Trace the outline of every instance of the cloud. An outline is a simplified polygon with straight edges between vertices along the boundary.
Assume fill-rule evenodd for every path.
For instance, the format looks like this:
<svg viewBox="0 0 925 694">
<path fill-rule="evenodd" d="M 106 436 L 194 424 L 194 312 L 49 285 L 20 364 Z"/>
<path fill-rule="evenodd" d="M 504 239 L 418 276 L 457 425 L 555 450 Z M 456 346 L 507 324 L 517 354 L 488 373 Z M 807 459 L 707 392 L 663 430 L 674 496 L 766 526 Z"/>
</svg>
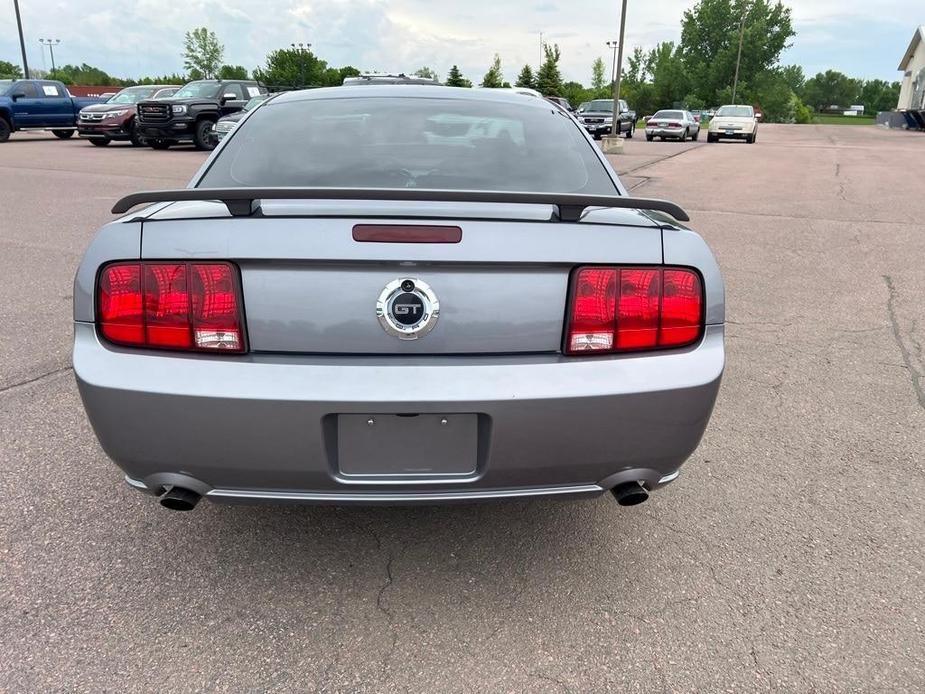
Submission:
<svg viewBox="0 0 925 694">
<path fill-rule="evenodd" d="M 314 51 L 333 65 L 351 64 L 361 69 L 413 70 L 427 64 L 443 76 L 456 63 L 470 79 L 480 80 L 496 52 L 501 55 L 506 78 L 513 81 L 523 64 L 537 65 L 541 55 L 539 34 L 561 46 L 563 77 L 588 83 L 593 59 L 611 56 L 604 42 L 618 35 L 619 3 L 600 0 L 572 0 L 568 4 L 549 0 L 305 0 L 144 0 L 118 4 L 65 3 L 58 0 L 31 0 L 21 7 L 31 65 L 43 66 L 38 36 L 61 38 L 62 43 L 55 53 L 57 63 L 90 63 L 121 77 L 182 71 L 183 33 L 202 24 L 216 31 L 226 48 L 225 61 L 252 69 L 263 63 L 267 52 L 299 42 L 311 42 Z M 790 0 L 799 34 L 786 59 L 889 78 L 919 18 L 920 0 Z M 679 40 L 681 15 L 695 0 L 660 0 L 656 2 L 633 1 L 628 6 L 626 45 L 650 48 L 662 40 Z M 0 59 L 20 62 L 11 3 L 0 3 Z M 866 67 L 858 59 L 858 41 L 865 38 Z"/>
</svg>

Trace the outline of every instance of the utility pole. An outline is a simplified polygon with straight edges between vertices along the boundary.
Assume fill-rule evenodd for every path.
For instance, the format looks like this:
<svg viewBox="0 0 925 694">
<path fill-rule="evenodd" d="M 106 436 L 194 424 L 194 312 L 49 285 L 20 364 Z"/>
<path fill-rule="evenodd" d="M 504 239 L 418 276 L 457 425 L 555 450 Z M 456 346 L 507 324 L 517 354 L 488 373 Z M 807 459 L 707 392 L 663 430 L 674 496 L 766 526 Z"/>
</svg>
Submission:
<svg viewBox="0 0 925 694">
<path fill-rule="evenodd" d="M 292 48 L 298 51 L 300 56 L 300 87 L 305 88 L 305 53 L 310 50 L 312 43 L 301 43 L 291 43 Z"/>
<path fill-rule="evenodd" d="M 613 94 L 613 120 L 612 135 L 619 135 L 619 130 L 618 120 L 620 113 L 619 107 L 622 67 L 622 60 L 624 41 L 627 6 L 627 0 L 622 0 L 622 6 L 619 42 L 617 49 L 618 53 L 615 71 Z"/>
<path fill-rule="evenodd" d="M 611 81 L 613 87 L 616 77 L 616 72 L 617 50 L 619 42 L 615 40 L 608 40 L 606 44 L 613 52 L 612 78 Z"/>
<path fill-rule="evenodd" d="M 55 61 L 53 52 L 54 46 L 58 45 L 62 42 L 60 39 L 40 38 L 39 41 L 43 46 L 47 45 L 50 51 L 52 67 L 52 75 L 54 75 L 56 71 Z"/>
<path fill-rule="evenodd" d="M 736 104 L 737 83 L 739 76 L 740 64 L 744 38 L 745 14 L 744 9 L 740 22 L 740 36 L 733 88 L 732 97 L 732 103 Z"/>
<path fill-rule="evenodd" d="M 539 32 L 540 44 L 540 67 L 545 60 L 545 51 L 544 47 L 545 45 L 543 39 L 543 32 L 541 31 Z"/>
<path fill-rule="evenodd" d="M 18 30 L 19 39 L 21 50 L 24 77 L 28 80 L 30 76 L 26 53 L 24 37 L 18 0 L 13 0 Z"/>
</svg>

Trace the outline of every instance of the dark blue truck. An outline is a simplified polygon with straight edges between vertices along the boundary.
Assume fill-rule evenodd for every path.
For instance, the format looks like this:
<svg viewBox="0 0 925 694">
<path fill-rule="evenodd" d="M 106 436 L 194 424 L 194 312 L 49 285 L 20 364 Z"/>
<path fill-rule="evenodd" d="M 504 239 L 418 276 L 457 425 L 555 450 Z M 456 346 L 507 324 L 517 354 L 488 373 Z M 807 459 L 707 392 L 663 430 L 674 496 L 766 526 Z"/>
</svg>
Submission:
<svg viewBox="0 0 925 694">
<path fill-rule="evenodd" d="M 0 80 L 0 143 L 7 141 L 13 131 L 35 129 L 51 130 L 54 135 L 63 139 L 73 136 L 76 128 L 78 112 L 85 106 L 101 102 L 99 98 L 73 98 L 61 82 L 50 80 L 24 80 Z"/>
</svg>

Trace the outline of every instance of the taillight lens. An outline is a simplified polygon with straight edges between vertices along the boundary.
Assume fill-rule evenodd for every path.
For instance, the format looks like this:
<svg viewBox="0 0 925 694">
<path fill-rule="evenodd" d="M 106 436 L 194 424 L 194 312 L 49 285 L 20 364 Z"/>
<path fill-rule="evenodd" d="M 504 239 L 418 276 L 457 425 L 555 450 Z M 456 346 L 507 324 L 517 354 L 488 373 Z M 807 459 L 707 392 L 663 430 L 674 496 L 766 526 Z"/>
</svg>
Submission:
<svg viewBox="0 0 925 694">
<path fill-rule="evenodd" d="M 573 280 L 570 311 L 565 349 L 567 354 L 610 353 L 682 347 L 696 342 L 703 332 L 703 288 L 699 274 L 687 268 L 645 267 L 587 267 L 576 270 Z"/>
<path fill-rule="evenodd" d="M 244 351 L 239 285 L 235 268 L 230 263 L 135 262 L 110 264 L 102 269 L 98 288 L 99 326 L 102 336 L 113 343 L 132 346 L 195 351 L 217 351 L 239 353 Z"/>
</svg>

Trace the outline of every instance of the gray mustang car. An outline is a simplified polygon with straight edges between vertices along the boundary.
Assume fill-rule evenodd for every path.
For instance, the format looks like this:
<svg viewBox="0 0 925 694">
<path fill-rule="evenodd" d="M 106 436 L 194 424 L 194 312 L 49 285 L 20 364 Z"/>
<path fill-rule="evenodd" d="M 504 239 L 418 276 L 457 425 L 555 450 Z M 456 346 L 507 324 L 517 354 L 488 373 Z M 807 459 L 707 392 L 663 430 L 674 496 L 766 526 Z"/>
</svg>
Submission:
<svg viewBox="0 0 925 694">
<path fill-rule="evenodd" d="M 192 509 L 199 500 L 317 503 L 426 503 L 538 496 L 593 496 L 609 490 L 626 506 L 675 479 L 706 431 L 724 368 L 724 290 L 719 268 L 703 239 L 682 224 L 688 216 L 671 202 L 631 198 L 596 145 L 572 117 L 546 101 L 505 91 L 393 85 L 333 88 L 283 94 L 250 113 L 222 142 L 185 189 L 136 193 L 118 201 L 112 212 L 127 214 L 99 230 L 76 273 L 73 365 L 83 403 L 103 449 L 122 469 L 130 486 L 159 497 L 166 508 Z"/>
</svg>

